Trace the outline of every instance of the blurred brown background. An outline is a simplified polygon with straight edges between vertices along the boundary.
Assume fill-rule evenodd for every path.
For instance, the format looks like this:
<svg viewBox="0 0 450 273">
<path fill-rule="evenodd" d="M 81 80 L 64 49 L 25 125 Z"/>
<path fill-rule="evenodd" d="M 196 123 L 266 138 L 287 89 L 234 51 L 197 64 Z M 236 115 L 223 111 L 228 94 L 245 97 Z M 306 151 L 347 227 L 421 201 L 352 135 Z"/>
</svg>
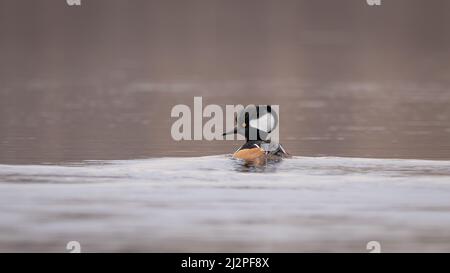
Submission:
<svg viewBox="0 0 450 273">
<path fill-rule="evenodd" d="M 0 163 L 53 163 L 94 159 L 121 159 L 160 156 L 191 156 L 230 153 L 241 143 L 237 142 L 173 142 L 170 136 L 170 111 L 173 105 L 180 103 L 192 105 L 194 95 L 203 96 L 205 104 L 241 104 L 258 103 L 281 104 L 281 140 L 292 154 L 312 156 L 322 155 L 341 156 L 450 159 L 450 2 L 445 0 L 383 0 L 381 7 L 369 7 L 364 0 L 285 0 L 281 1 L 249 0 L 164 0 L 156 1 L 82 0 L 81 7 L 69 7 L 64 0 L 0 0 Z"/>
</svg>

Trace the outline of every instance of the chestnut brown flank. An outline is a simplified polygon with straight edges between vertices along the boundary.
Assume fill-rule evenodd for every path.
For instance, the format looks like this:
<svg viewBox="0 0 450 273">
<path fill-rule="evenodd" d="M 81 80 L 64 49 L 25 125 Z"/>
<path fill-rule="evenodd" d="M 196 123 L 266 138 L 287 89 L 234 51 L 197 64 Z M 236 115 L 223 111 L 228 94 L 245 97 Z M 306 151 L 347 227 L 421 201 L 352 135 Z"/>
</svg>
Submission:
<svg viewBox="0 0 450 273">
<path fill-rule="evenodd" d="M 253 161 L 261 158 L 265 156 L 265 152 L 263 149 L 259 148 L 252 148 L 250 149 L 243 149 L 235 152 L 233 156 L 235 158 L 242 159 L 248 161 Z"/>
</svg>

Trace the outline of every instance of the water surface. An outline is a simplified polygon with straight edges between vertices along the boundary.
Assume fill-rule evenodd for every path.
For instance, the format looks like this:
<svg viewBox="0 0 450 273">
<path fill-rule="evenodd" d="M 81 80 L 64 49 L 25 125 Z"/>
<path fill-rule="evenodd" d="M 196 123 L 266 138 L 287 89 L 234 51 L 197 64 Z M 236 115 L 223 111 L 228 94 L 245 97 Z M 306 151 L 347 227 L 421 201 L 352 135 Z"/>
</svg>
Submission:
<svg viewBox="0 0 450 273">
<path fill-rule="evenodd" d="M 66 242 L 74 240 L 80 241 L 83 251 L 248 251 L 256 252 L 319 251 L 331 252 L 344 251 L 366 252 L 366 243 L 375 240 L 380 242 L 384 251 L 450 251 L 450 161 L 440 161 L 319 157 L 298 157 L 261 168 L 248 168 L 226 155 L 189 158 L 165 158 L 117 161 L 93 161 L 67 165 L 0 165 L 0 251 L 65 251 Z"/>
</svg>

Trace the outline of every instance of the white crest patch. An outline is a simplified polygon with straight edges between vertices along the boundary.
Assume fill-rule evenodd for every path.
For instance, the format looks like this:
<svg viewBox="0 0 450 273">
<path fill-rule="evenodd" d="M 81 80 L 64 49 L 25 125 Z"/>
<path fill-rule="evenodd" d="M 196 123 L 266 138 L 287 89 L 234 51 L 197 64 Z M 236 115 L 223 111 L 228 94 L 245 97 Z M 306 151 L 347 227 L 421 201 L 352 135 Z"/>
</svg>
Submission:
<svg viewBox="0 0 450 273">
<path fill-rule="evenodd" d="M 266 114 L 257 119 L 250 120 L 249 124 L 251 128 L 252 127 L 255 128 L 261 131 L 268 132 L 272 131 L 275 124 L 275 120 L 272 114 L 266 113 Z"/>
</svg>

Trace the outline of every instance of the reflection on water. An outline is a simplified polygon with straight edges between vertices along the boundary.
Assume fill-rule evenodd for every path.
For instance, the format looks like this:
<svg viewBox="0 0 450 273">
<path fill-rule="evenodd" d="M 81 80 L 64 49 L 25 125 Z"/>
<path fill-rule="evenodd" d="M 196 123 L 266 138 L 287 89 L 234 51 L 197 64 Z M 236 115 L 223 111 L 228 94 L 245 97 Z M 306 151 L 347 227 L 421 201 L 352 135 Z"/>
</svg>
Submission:
<svg viewBox="0 0 450 273">
<path fill-rule="evenodd" d="M 287 79 L 282 81 L 196 82 L 166 84 L 130 83 L 100 87 L 95 85 L 75 86 L 64 84 L 50 84 L 45 82 L 33 84 L 16 84 L 0 91 L 0 163 L 15 164 L 75 162 L 85 160 L 101 160 L 130 159 L 167 156 L 192 156 L 224 154 L 233 152 L 242 143 L 225 141 L 173 141 L 170 135 L 170 128 L 175 119 L 170 118 L 171 108 L 178 103 L 193 106 L 193 96 L 203 96 L 203 105 L 210 104 L 280 104 L 280 128 L 281 141 L 291 154 L 309 156 L 337 156 L 436 159 L 450 159 L 450 93 L 447 86 L 438 84 L 409 84 L 339 83 L 321 84 L 305 83 Z"/>
<path fill-rule="evenodd" d="M 98 161 L 66 166 L 18 165 L 0 165 L 0 251 L 64 251 L 66 242 L 73 240 L 80 241 L 84 251 L 324 251 L 348 251 L 365 252 L 366 243 L 373 240 L 380 241 L 384 251 L 450 251 L 450 183 L 450 161 L 399 160 L 379 159 L 294 157 L 263 170 L 244 172 L 239 167 L 240 163 L 225 156 L 187 158 L 167 158 L 121 161 Z"/>
</svg>

